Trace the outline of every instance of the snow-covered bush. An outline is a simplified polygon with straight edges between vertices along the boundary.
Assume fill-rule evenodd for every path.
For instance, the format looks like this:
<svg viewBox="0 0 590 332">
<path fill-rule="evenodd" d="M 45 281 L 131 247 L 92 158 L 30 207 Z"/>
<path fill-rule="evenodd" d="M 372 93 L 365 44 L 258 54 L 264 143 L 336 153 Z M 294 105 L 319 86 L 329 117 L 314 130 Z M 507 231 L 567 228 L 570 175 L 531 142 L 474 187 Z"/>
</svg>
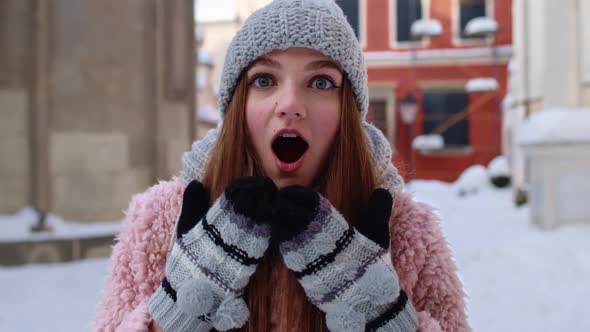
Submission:
<svg viewBox="0 0 590 332">
<path fill-rule="evenodd" d="M 503 156 L 498 156 L 492 160 L 488 166 L 488 172 L 490 177 L 490 181 L 491 181 L 493 185 L 499 188 L 504 188 L 509 186 L 511 182 L 511 177 L 508 163 L 507 159 Z"/>
<path fill-rule="evenodd" d="M 465 170 L 456 182 L 455 185 L 457 187 L 459 196 L 466 196 L 476 194 L 489 185 L 489 179 L 487 170 L 484 166 L 480 165 L 474 165 Z"/>
</svg>

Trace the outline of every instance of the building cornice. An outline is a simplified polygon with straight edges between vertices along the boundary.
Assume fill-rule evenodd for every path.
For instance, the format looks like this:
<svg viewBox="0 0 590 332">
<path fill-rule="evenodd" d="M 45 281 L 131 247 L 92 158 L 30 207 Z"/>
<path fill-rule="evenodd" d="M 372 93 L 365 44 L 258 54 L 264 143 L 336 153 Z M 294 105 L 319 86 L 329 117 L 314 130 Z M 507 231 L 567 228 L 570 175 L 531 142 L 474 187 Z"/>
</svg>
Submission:
<svg viewBox="0 0 590 332">
<path fill-rule="evenodd" d="M 495 52 L 493 47 L 462 48 L 448 49 L 437 49 L 406 51 L 374 51 L 364 52 L 366 62 L 368 67 L 404 66 L 414 64 L 418 66 L 423 65 L 450 65 L 463 64 L 486 63 L 508 62 L 512 56 L 513 50 L 512 46 L 508 45 L 495 46 Z"/>
</svg>

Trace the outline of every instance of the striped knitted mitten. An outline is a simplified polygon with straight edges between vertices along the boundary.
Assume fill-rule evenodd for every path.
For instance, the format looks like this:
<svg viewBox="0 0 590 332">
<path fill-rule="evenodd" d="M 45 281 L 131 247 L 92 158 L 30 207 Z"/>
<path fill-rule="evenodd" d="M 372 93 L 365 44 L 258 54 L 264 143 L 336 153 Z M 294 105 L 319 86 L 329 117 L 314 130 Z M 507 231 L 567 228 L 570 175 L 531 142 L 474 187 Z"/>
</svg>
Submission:
<svg viewBox="0 0 590 332">
<path fill-rule="evenodd" d="M 223 331 L 242 326 L 248 320 L 249 312 L 247 305 L 242 297 L 246 286 L 268 246 L 270 237 L 270 207 L 276 193 L 276 188 L 271 179 L 263 177 L 249 177 L 240 179 L 231 184 L 207 211 L 208 195 L 200 182 L 194 181 L 189 184 L 184 192 L 182 209 L 177 226 L 177 237 L 166 263 L 165 276 L 160 286 L 151 297 L 148 305 L 150 314 L 165 331 L 209 331 L 213 326 L 216 330 Z"/>
<path fill-rule="evenodd" d="M 369 200 L 367 220 L 356 228 L 349 225 L 340 213 L 323 197 L 318 193 L 300 186 L 292 186 L 278 191 L 273 210 L 272 223 L 273 239 L 280 242 L 279 248 L 287 267 L 293 272 L 305 291 L 310 302 L 326 313 L 326 325 L 332 332 L 353 331 L 416 331 L 418 323 L 415 310 L 404 291 L 400 289 L 397 274 L 393 268 L 389 252 L 389 232 L 388 223 L 392 206 L 392 197 L 386 189 L 376 189 Z"/>
</svg>

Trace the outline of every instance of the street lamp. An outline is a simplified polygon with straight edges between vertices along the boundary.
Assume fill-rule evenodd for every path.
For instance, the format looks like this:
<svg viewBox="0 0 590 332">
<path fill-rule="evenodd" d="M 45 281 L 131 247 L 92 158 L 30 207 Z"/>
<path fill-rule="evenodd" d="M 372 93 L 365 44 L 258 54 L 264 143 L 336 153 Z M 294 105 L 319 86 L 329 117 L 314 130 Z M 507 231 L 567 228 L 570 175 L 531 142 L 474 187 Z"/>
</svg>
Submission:
<svg viewBox="0 0 590 332">
<path fill-rule="evenodd" d="M 418 111 L 418 104 L 416 100 L 413 96 L 408 94 L 404 97 L 400 103 L 400 111 L 402 122 L 407 125 L 412 125 L 415 121 L 416 116 Z"/>
<path fill-rule="evenodd" d="M 415 134 L 415 122 L 418 111 L 418 103 L 414 97 L 410 94 L 408 94 L 401 100 L 399 110 L 402 122 L 406 125 L 407 138 L 408 144 L 408 150 L 407 150 L 410 155 L 410 168 L 412 171 L 411 177 L 414 177 L 415 169 L 415 158 L 414 153 L 412 147 L 412 142 L 414 138 Z"/>
</svg>

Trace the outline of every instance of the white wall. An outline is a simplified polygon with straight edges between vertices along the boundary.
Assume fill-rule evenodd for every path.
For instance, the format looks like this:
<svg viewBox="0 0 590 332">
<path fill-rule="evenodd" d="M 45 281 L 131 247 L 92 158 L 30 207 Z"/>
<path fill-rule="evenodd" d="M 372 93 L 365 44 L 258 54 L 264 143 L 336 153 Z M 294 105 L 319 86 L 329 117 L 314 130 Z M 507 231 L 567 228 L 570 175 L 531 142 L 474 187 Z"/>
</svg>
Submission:
<svg viewBox="0 0 590 332">
<path fill-rule="evenodd" d="M 583 83 L 590 84 L 590 1 L 586 0 L 579 0 L 580 7 L 578 13 L 579 25 L 579 29 L 581 33 L 579 40 L 581 45 L 580 46 L 582 54 L 581 61 L 581 65 L 582 75 L 581 79 Z"/>
<path fill-rule="evenodd" d="M 515 70 L 510 79 L 510 92 L 513 96 L 518 104 L 522 104 L 527 99 L 537 99 L 543 97 L 544 85 L 544 32 L 545 28 L 544 5 L 544 0 L 513 0 L 513 47 L 514 51 L 513 60 L 515 66 Z M 528 77 L 527 74 L 527 64 L 528 66 Z"/>
<path fill-rule="evenodd" d="M 578 0 L 545 0 L 545 6 L 544 11 L 546 27 L 544 34 L 545 38 L 544 49 L 545 58 L 544 71 L 544 108 L 561 107 L 575 107 L 579 105 L 579 96 L 580 88 L 578 76 L 579 71 L 578 56 L 578 26 L 577 22 L 578 12 Z"/>
</svg>

